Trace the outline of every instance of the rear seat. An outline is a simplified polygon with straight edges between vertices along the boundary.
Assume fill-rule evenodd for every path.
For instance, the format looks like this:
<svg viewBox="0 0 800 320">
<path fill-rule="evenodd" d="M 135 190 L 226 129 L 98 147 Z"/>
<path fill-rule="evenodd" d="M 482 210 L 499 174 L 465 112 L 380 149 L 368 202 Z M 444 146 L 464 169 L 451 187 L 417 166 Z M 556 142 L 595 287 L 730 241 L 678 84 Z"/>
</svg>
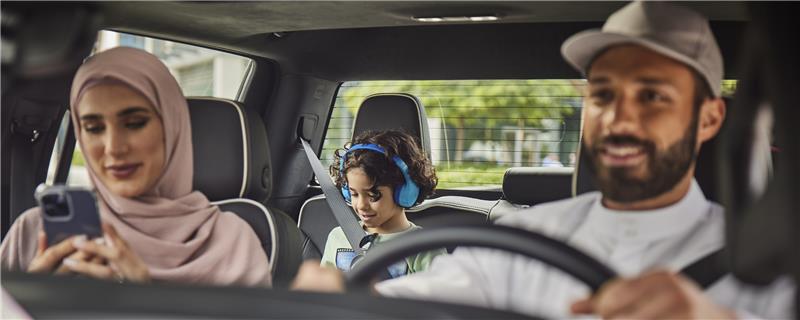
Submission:
<svg viewBox="0 0 800 320">
<path fill-rule="evenodd" d="M 506 200 L 515 204 L 531 206 L 541 203 L 563 199 L 571 196 L 573 168 L 567 167 L 514 167 L 506 170 L 503 179 L 503 195 Z"/>
<path fill-rule="evenodd" d="M 531 207 L 538 204 L 567 198 L 571 196 L 573 176 L 573 168 L 558 168 L 550 167 L 546 168 L 534 167 L 514 167 L 506 170 L 503 180 L 503 199 L 499 200 L 492 208 L 489 216 L 490 220 L 494 221 L 510 213 Z"/>
</svg>

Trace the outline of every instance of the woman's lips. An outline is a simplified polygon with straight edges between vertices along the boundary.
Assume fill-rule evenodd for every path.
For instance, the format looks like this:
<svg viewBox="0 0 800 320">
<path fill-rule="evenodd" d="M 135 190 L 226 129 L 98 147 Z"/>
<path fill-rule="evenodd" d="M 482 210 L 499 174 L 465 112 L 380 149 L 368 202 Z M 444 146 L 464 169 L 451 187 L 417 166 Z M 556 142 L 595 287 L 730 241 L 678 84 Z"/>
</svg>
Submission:
<svg viewBox="0 0 800 320">
<path fill-rule="evenodd" d="M 122 180 L 129 178 L 135 174 L 135 173 L 142 164 L 124 164 L 122 165 L 115 165 L 107 166 L 106 169 L 114 178 Z"/>
</svg>

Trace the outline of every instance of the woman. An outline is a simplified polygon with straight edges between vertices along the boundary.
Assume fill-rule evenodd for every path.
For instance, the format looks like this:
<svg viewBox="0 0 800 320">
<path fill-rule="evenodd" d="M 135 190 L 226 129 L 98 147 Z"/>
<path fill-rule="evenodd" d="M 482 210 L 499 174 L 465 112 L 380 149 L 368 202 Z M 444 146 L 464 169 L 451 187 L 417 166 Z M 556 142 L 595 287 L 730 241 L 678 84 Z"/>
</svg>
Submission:
<svg viewBox="0 0 800 320">
<path fill-rule="evenodd" d="M 47 248 L 39 208 L 32 208 L 23 213 L 12 226 L 0 250 L 3 268 L 42 273 L 74 273 L 96 278 L 138 282 L 157 280 L 208 284 L 271 285 L 267 258 L 256 235 L 249 225 L 233 213 L 220 211 L 200 191 L 192 191 L 193 164 L 190 121 L 187 103 L 177 83 L 164 64 L 154 56 L 141 50 L 121 47 L 102 52 L 90 58 L 78 71 L 73 82 L 70 99 L 71 113 L 77 139 L 88 163 L 90 179 L 95 187 L 104 233 L 104 238 L 90 241 L 79 235 Z"/>
</svg>

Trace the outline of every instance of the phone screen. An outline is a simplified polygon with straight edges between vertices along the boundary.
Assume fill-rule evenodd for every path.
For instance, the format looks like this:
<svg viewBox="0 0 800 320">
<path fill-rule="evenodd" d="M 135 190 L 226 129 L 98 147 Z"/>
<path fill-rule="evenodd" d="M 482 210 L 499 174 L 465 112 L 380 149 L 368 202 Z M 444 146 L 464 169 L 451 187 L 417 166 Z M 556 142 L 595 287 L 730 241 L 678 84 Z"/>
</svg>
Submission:
<svg viewBox="0 0 800 320">
<path fill-rule="evenodd" d="M 36 198 L 42 211 L 43 224 L 47 238 L 48 247 L 58 243 L 74 235 L 85 235 L 90 239 L 102 236 L 98 211 L 94 195 L 91 191 L 81 188 L 57 185 L 37 188 Z"/>
</svg>

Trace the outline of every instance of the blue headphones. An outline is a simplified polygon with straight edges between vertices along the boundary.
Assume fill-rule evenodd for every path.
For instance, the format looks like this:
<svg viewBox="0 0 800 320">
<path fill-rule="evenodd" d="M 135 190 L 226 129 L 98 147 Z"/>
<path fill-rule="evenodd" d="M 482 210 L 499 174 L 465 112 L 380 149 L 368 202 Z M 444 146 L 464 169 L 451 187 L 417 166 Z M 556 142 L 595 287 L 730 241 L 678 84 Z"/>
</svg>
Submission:
<svg viewBox="0 0 800 320">
<path fill-rule="evenodd" d="M 394 194 L 394 200 L 400 207 L 409 208 L 416 204 L 420 190 L 417 184 L 411 178 L 408 172 L 408 166 L 399 156 L 394 155 L 391 159 L 400 170 L 405 180 L 404 184 L 395 187 Z M 344 175 L 344 167 L 347 160 L 347 156 L 352 152 L 358 150 L 368 150 L 388 156 L 387 152 L 381 146 L 374 144 L 357 144 L 350 147 L 341 158 L 339 171 L 340 175 Z M 347 202 L 351 203 L 351 196 L 348 184 L 345 182 L 341 189 L 342 194 Z"/>
</svg>

